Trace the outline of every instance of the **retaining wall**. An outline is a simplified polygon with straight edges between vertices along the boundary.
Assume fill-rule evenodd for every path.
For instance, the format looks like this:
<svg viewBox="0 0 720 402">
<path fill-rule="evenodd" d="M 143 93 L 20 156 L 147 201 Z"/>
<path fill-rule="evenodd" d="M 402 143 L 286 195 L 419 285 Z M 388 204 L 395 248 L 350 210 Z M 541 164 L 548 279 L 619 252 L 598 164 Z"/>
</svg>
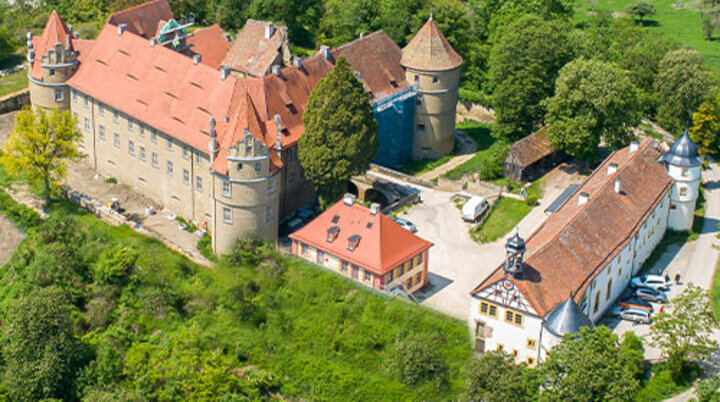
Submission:
<svg viewBox="0 0 720 402">
<path fill-rule="evenodd" d="M 0 97 L 0 114 L 2 114 L 18 110 L 24 106 L 30 104 L 30 100 L 29 89 L 27 88 L 20 91 L 16 92 Z"/>
</svg>

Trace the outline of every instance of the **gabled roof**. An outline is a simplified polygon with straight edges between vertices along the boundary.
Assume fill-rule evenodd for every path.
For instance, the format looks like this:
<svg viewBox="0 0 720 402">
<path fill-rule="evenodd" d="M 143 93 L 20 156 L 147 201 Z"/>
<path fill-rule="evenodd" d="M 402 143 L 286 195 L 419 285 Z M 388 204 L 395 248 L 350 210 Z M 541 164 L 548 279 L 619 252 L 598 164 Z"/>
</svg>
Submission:
<svg viewBox="0 0 720 402">
<path fill-rule="evenodd" d="M 686 129 L 682 136 L 673 143 L 670 149 L 661 156 L 663 162 L 665 162 L 671 165 L 682 167 L 696 167 L 702 165 L 702 160 L 699 154 L 697 146 L 688 135 L 688 131 Z"/>
<path fill-rule="evenodd" d="M 346 205 L 342 199 L 324 212 L 303 228 L 290 235 L 291 238 L 313 246 L 380 275 L 388 272 L 419 253 L 431 247 L 432 243 L 426 241 L 404 229 L 380 212 L 373 215 L 370 209 L 358 204 Z M 339 232 L 335 241 L 327 242 L 328 230 L 332 227 L 339 227 Z M 353 251 L 348 250 L 350 236 L 360 236 L 359 242 Z"/>
<path fill-rule="evenodd" d="M 131 32 L 144 38 L 149 39 L 155 35 L 160 21 L 169 21 L 173 16 L 170 6 L 167 0 L 155 0 L 111 14 L 108 19 L 108 23 L 117 26 L 124 23 L 127 24 L 127 29 Z"/>
<path fill-rule="evenodd" d="M 190 50 L 194 53 L 202 56 L 202 63 L 206 64 L 216 69 L 219 69 L 222 61 L 230 49 L 230 44 L 223 36 L 223 32 L 218 23 L 214 25 L 194 31 L 192 36 L 187 39 L 187 43 L 191 46 Z"/>
<path fill-rule="evenodd" d="M 577 333 L 584 326 L 592 329 L 593 325 L 591 321 L 580 309 L 571 297 L 568 297 L 566 301 L 556 307 L 547 315 L 544 327 L 553 334 L 560 337 L 566 334 Z"/>
<path fill-rule="evenodd" d="M 232 44 L 231 49 L 227 54 L 222 62 L 222 65 L 255 77 L 260 77 L 264 75 L 268 72 L 281 50 L 283 43 L 287 42 L 287 28 L 283 27 L 276 27 L 272 22 L 260 21 L 248 19 Z M 265 37 L 265 30 L 272 24 L 274 31 L 269 39 Z"/>
<path fill-rule="evenodd" d="M 554 152 L 551 146 L 547 133 L 547 125 L 534 133 L 521 139 L 510 146 L 508 150 L 509 154 L 513 155 L 522 167 L 525 168 L 546 157 Z"/>
<path fill-rule="evenodd" d="M 32 66 L 31 75 L 34 79 L 42 80 L 42 56 L 54 47 L 58 42 L 62 44 L 64 49 L 67 45 L 68 34 L 71 39 L 71 51 L 72 49 L 72 34 L 70 30 L 63 21 L 55 10 L 53 10 L 45 26 L 41 35 L 32 39 L 33 49 L 35 53 L 35 61 Z"/>
<path fill-rule="evenodd" d="M 520 279 L 512 278 L 513 283 L 540 315 L 544 315 L 561 302 L 570 293 L 576 296 L 576 303 L 599 271 L 623 249 L 637 232 L 641 224 L 666 195 L 673 183 L 663 167 L 657 160 L 662 151 L 655 140 L 647 138 L 642 142 L 637 150 L 633 152 L 627 147 L 613 153 L 601 164 L 577 191 L 526 240 L 525 264 Z M 501 265 L 472 292 L 473 295 L 505 275 Z M 578 203 L 579 193 L 589 194 L 589 200 L 583 204 Z M 616 173 L 608 174 L 609 163 L 619 164 Z M 616 193 L 614 189 L 614 179 L 620 179 L 621 193 Z"/>
<path fill-rule="evenodd" d="M 451 70 L 459 67 L 462 63 L 462 57 L 455 51 L 431 17 L 426 23 L 411 40 L 402 51 L 402 65 L 414 69 L 428 71 L 440 71 Z"/>
</svg>

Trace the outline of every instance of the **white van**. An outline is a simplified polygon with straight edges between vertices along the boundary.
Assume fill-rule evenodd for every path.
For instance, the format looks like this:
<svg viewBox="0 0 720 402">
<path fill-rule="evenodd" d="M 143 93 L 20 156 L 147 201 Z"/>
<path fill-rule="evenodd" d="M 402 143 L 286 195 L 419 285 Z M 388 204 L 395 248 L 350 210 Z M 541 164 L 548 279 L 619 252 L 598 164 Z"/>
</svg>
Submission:
<svg viewBox="0 0 720 402">
<path fill-rule="evenodd" d="M 485 213 L 489 207 L 487 200 L 482 197 L 476 196 L 472 196 L 468 201 L 462 208 L 462 216 L 463 220 L 473 222 L 477 221 L 479 217 L 481 217 L 483 213 Z"/>
</svg>

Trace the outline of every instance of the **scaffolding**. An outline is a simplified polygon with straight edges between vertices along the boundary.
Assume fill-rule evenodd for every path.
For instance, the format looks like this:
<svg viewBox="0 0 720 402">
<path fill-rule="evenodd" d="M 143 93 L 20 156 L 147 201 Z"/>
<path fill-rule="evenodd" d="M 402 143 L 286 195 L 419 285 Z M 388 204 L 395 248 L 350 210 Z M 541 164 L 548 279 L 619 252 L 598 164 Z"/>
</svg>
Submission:
<svg viewBox="0 0 720 402">
<path fill-rule="evenodd" d="M 378 124 L 378 139 L 380 146 L 374 161 L 376 164 L 391 168 L 396 167 L 412 157 L 415 104 L 417 93 L 414 87 L 409 87 L 377 101 L 373 106 L 373 111 Z"/>
</svg>

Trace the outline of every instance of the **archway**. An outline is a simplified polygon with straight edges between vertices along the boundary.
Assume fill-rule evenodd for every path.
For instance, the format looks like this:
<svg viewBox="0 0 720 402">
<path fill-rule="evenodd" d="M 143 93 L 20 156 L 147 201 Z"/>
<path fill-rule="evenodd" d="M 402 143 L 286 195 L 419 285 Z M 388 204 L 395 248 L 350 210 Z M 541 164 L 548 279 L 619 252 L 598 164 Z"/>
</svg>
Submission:
<svg viewBox="0 0 720 402">
<path fill-rule="evenodd" d="M 346 190 L 347 192 L 355 195 L 356 197 L 359 196 L 359 193 L 357 185 L 351 181 L 349 181 L 347 185 L 347 189 Z"/>
<path fill-rule="evenodd" d="M 367 202 L 372 202 L 377 203 L 384 207 L 388 205 L 388 200 L 386 196 L 382 191 L 372 188 L 365 190 L 365 195 L 364 200 Z"/>
</svg>

